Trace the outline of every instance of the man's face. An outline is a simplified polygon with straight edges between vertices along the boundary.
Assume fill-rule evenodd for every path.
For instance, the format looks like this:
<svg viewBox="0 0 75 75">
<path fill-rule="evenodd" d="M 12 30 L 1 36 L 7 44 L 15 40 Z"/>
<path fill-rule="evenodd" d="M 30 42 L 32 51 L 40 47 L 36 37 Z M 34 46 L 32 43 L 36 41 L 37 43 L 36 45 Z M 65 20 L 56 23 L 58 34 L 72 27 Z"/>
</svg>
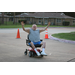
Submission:
<svg viewBox="0 0 75 75">
<path fill-rule="evenodd" d="M 36 25 L 32 25 L 32 29 L 35 30 L 36 30 L 37 26 Z"/>
</svg>

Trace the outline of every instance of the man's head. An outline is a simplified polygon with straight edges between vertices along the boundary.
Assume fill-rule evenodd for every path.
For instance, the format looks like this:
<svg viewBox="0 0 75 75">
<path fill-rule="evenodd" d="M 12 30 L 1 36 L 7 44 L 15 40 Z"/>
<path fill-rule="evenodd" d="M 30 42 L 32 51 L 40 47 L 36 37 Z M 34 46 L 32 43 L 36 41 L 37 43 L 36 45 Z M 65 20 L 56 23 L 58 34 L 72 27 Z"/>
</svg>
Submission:
<svg viewBox="0 0 75 75">
<path fill-rule="evenodd" d="M 36 24 L 33 24 L 32 27 L 33 30 L 36 30 L 37 26 Z"/>
</svg>

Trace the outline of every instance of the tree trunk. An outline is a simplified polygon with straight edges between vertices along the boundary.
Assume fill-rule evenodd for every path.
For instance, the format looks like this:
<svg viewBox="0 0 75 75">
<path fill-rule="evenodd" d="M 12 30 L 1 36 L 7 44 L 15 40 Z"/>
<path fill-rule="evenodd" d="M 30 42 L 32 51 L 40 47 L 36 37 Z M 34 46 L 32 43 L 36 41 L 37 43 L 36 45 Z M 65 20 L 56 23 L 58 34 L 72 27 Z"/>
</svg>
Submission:
<svg viewBox="0 0 75 75">
<path fill-rule="evenodd" d="M 13 24 L 15 24 L 15 11 L 14 14 Z"/>
<path fill-rule="evenodd" d="M 44 11 L 43 14 L 43 23 L 42 23 L 44 26 Z"/>
<path fill-rule="evenodd" d="M 2 24 L 4 24 L 4 12 L 2 12 Z"/>
</svg>

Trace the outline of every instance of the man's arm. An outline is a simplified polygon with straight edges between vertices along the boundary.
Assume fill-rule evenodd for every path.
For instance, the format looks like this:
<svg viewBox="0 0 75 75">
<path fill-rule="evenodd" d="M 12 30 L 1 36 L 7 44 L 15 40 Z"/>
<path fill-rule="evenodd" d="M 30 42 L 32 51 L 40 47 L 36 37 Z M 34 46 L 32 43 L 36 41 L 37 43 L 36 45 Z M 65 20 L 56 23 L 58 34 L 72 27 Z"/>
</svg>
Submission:
<svg viewBox="0 0 75 75">
<path fill-rule="evenodd" d="M 50 26 L 50 22 L 48 22 L 48 24 L 45 28 L 40 30 L 40 33 L 44 31 Z"/>
<path fill-rule="evenodd" d="M 28 33 L 30 32 L 30 29 L 25 29 L 24 26 L 24 22 L 22 20 L 21 24 L 24 31 Z"/>
</svg>

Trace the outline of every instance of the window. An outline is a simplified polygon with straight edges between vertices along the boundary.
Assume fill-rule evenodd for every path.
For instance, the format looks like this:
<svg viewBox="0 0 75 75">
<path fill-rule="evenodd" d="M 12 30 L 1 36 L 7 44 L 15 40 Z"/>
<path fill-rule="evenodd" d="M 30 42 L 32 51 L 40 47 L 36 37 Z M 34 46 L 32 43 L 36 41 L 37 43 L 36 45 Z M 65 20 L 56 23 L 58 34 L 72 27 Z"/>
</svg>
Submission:
<svg viewBox="0 0 75 75">
<path fill-rule="evenodd" d="M 75 23 L 75 19 L 73 19 L 73 23 Z"/>
<path fill-rule="evenodd" d="M 41 24 L 41 19 L 39 19 L 39 24 Z"/>
<path fill-rule="evenodd" d="M 61 23 L 61 19 L 57 19 L 57 22 L 60 23 Z"/>
<path fill-rule="evenodd" d="M 48 24 L 48 19 L 45 19 L 45 24 Z"/>
<path fill-rule="evenodd" d="M 28 18 L 26 18 L 27 21 L 31 21 L 30 20 L 29 16 Z"/>
</svg>

